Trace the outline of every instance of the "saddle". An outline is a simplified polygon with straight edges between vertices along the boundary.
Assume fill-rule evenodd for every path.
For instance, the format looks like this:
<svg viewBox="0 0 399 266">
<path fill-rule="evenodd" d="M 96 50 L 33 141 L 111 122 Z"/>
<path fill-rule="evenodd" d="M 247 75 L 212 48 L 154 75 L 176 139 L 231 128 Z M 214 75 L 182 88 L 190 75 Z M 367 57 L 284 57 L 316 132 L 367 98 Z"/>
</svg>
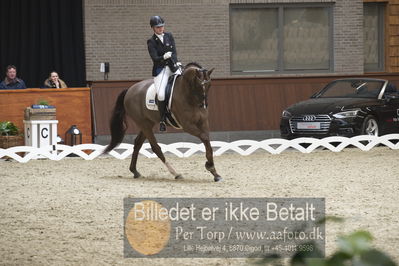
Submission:
<svg viewBox="0 0 399 266">
<path fill-rule="evenodd" d="M 182 128 L 179 124 L 171 111 L 172 100 L 173 92 L 174 85 L 176 80 L 180 75 L 175 74 L 171 76 L 170 76 L 168 80 L 168 83 L 165 89 L 165 93 L 166 111 L 166 120 L 167 124 L 175 128 L 180 129 Z M 156 89 L 153 83 L 148 89 L 147 91 L 146 98 L 146 105 L 147 109 L 152 110 L 158 110 L 156 93 Z"/>
</svg>

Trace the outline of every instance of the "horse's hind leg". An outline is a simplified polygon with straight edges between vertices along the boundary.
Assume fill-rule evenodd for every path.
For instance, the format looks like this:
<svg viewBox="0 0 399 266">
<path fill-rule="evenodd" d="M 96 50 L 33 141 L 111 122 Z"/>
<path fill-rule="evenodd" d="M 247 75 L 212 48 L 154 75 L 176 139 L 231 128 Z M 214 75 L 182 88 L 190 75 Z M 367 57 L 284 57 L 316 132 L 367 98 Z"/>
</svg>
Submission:
<svg viewBox="0 0 399 266">
<path fill-rule="evenodd" d="M 165 157 L 160 146 L 159 146 L 153 133 L 151 129 L 145 131 L 145 134 L 150 144 L 153 151 L 161 160 L 166 166 L 167 167 L 169 172 L 176 178 L 174 179 L 181 179 L 183 178 L 182 175 L 177 173 L 171 165 L 167 162 Z"/>
<path fill-rule="evenodd" d="M 134 174 L 134 178 L 138 178 L 142 176 L 137 170 L 136 168 L 138 155 L 141 148 L 146 138 L 142 131 L 141 130 L 135 139 L 134 144 L 134 149 L 130 166 L 130 171 Z"/>
</svg>

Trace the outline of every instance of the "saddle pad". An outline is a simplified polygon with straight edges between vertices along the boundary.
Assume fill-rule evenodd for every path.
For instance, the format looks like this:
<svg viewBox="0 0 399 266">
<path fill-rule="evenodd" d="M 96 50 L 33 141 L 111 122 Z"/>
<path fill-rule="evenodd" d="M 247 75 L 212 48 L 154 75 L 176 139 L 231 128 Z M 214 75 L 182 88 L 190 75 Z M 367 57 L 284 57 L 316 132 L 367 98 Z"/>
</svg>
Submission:
<svg viewBox="0 0 399 266">
<path fill-rule="evenodd" d="M 156 92 L 155 84 L 151 84 L 149 88 L 147 89 L 146 98 L 146 105 L 147 109 L 152 110 L 158 110 L 158 107 L 156 103 Z M 165 100 L 167 104 L 169 111 L 171 108 L 173 91 L 175 82 L 178 75 L 171 75 L 173 76 L 169 77 L 169 81 L 165 89 Z"/>
<path fill-rule="evenodd" d="M 152 83 L 148 89 L 147 88 L 146 99 L 145 101 L 147 109 L 152 110 L 158 110 L 158 105 L 157 107 L 155 99 L 156 95 L 156 91 L 154 83 L 153 85 Z"/>
<path fill-rule="evenodd" d="M 181 129 L 182 128 L 174 116 L 170 111 L 173 97 L 172 98 L 174 85 L 177 77 L 176 75 L 173 76 L 171 76 L 171 81 L 170 79 L 171 84 L 168 84 L 167 88 L 166 89 L 166 99 L 168 106 L 166 112 L 166 119 L 168 124 L 177 129 Z M 159 110 L 157 105 L 156 102 L 156 89 L 154 84 L 151 84 L 147 89 L 145 102 L 146 104 L 146 108 L 150 110 L 157 111 Z"/>
</svg>

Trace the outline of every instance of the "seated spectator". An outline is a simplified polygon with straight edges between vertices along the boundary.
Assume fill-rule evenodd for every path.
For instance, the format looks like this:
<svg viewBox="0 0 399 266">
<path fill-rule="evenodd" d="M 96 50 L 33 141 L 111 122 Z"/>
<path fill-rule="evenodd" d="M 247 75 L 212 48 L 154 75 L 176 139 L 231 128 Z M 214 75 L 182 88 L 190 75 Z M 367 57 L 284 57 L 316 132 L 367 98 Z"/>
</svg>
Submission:
<svg viewBox="0 0 399 266">
<path fill-rule="evenodd" d="M 49 78 L 46 79 L 44 83 L 45 88 L 67 88 L 67 86 L 65 82 L 63 80 L 59 79 L 59 76 L 57 72 L 53 71 L 52 73 L 51 71 Z"/>
<path fill-rule="evenodd" d="M 0 83 L 0 89 L 14 90 L 15 89 L 26 89 L 26 86 L 23 80 L 17 78 L 17 70 L 15 66 L 13 65 L 9 65 L 6 69 L 6 76 L 4 80 Z"/>
</svg>

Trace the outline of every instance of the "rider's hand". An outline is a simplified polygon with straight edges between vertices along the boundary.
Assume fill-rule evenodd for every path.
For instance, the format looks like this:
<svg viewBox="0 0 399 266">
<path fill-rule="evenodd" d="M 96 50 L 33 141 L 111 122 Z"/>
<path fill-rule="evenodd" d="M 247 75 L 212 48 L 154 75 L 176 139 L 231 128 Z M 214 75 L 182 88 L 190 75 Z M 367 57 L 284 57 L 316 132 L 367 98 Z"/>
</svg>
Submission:
<svg viewBox="0 0 399 266">
<path fill-rule="evenodd" d="M 167 59 L 171 58 L 172 52 L 166 52 L 163 56 L 164 60 L 168 60 Z"/>
<path fill-rule="evenodd" d="M 176 66 L 181 67 L 182 65 L 179 61 L 178 63 L 177 61 Z"/>
</svg>

